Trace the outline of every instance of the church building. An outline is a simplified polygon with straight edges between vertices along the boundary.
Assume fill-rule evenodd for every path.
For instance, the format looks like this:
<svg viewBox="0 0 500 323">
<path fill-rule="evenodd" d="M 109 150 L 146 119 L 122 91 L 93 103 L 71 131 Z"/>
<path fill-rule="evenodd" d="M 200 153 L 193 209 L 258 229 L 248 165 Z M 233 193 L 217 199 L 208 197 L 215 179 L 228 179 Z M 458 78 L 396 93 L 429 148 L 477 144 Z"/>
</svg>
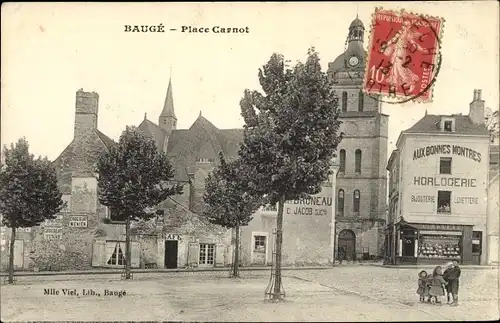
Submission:
<svg viewBox="0 0 500 323">
<path fill-rule="evenodd" d="M 345 250 L 346 259 L 358 260 L 380 256 L 383 245 L 383 231 L 386 221 L 387 195 L 387 176 L 385 168 L 388 154 L 388 115 L 382 114 L 381 103 L 378 96 L 367 95 L 362 92 L 362 86 L 364 75 L 366 52 L 364 48 L 364 40 L 365 28 L 361 20 L 357 17 L 352 22 L 349 27 L 345 49 L 328 67 L 328 76 L 333 81 L 335 90 L 340 100 L 340 109 L 341 131 L 345 134 L 338 148 L 338 153 L 340 165 L 336 183 L 335 240 L 336 251 L 340 248 Z"/>
</svg>

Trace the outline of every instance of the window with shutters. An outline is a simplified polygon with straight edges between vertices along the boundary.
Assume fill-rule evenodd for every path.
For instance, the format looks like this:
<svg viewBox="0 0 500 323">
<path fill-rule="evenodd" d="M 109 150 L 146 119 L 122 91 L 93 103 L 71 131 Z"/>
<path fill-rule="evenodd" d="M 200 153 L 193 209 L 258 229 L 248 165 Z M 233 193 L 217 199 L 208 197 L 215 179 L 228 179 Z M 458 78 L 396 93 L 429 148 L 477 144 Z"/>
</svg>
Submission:
<svg viewBox="0 0 500 323">
<path fill-rule="evenodd" d="M 346 158 L 346 151 L 343 149 L 341 149 L 339 155 L 339 172 L 343 173 L 345 172 Z"/>
<path fill-rule="evenodd" d="M 199 259 L 199 265 L 212 266 L 214 265 L 215 249 L 215 244 L 202 244 L 204 243 L 200 244 Z"/>
<path fill-rule="evenodd" d="M 110 266 L 121 266 L 125 265 L 125 242 L 110 241 L 106 241 L 106 264 Z"/>
</svg>

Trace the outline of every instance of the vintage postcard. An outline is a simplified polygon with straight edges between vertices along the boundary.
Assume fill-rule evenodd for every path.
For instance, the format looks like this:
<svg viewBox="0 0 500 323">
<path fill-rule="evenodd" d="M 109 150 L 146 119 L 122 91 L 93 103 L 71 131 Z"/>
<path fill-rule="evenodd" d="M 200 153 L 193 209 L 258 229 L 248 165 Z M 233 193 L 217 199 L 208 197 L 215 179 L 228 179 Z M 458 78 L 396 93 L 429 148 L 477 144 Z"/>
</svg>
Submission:
<svg viewBox="0 0 500 323">
<path fill-rule="evenodd" d="M 368 2 L 58 3 L 7 2 L 2 5 L 1 29 L 0 296 L 1 322 L 43 321 L 254 322 L 353 322 L 498 320 L 500 236 L 499 203 L 499 7 L 496 1 L 398 2 Z"/>
</svg>

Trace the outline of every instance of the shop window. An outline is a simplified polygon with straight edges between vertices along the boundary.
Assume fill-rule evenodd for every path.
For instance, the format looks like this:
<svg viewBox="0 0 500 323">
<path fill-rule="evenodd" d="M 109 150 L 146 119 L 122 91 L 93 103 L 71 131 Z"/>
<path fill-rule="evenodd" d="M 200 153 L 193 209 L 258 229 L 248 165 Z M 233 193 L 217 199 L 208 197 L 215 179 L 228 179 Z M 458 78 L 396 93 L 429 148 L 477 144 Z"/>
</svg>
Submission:
<svg viewBox="0 0 500 323">
<path fill-rule="evenodd" d="M 339 216 L 344 216 L 344 196 L 345 194 L 343 189 L 339 189 L 337 199 L 337 211 Z"/>
<path fill-rule="evenodd" d="M 359 213 L 360 205 L 360 191 L 358 190 L 354 190 L 353 199 L 353 212 L 358 213 Z"/>
<path fill-rule="evenodd" d="M 340 163 L 339 172 L 345 172 L 346 158 L 346 151 L 343 149 L 341 149 L 339 155 Z"/>
<path fill-rule="evenodd" d="M 438 198 L 437 213 L 451 213 L 451 191 L 438 191 Z"/>
<path fill-rule="evenodd" d="M 264 236 L 254 236 L 254 251 L 259 252 L 265 252 L 266 246 L 266 237 Z"/>
<path fill-rule="evenodd" d="M 201 265 L 206 265 L 211 266 L 209 265 L 214 265 L 215 248 L 215 244 L 200 244 L 199 263 Z"/>
<path fill-rule="evenodd" d="M 359 112 L 363 112 L 364 106 L 364 94 L 361 90 L 358 95 L 359 95 L 358 104 L 358 110 Z"/>
<path fill-rule="evenodd" d="M 472 240 L 472 253 L 475 254 L 482 254 L 481 244 L 482 240 L 482 232 L 480 231 L 473 231 Z"/>
<path fill-rule="evenodd" d="M 360 149 L 357 149 L 355 152 L 355 172 L 357 173 L 361 173 L 361 167 L 362 153 Z"/>
<path fill-rule="evenodd" d="M 452 260 L 461 258 L 460 236 L 453 236 L 425 234 L 426 233 L 421 232 L 420 237 L 419 257 L 424 258 L 428 258 L 447 259 Z"/>
<path fill-rule="evenodd" d="M 451 174 L 452 160 L 452 158 L 448 157 L 441 157 L 440 160 L 440 174 Z"/>
<path fill-rule="evenodd" d="M 344 91 L 342 94 L 342 105 L 341 110 L 342 112 L 346 112 L 347 110 L 347 92 Z"/>
</svg>

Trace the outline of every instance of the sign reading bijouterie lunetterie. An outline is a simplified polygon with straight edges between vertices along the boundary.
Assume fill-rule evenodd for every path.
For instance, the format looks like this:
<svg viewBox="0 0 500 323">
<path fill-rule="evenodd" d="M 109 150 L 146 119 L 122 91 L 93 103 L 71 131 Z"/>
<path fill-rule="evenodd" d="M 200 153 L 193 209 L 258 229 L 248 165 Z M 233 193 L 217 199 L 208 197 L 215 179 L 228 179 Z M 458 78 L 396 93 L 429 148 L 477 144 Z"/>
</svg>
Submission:
<svg viewBox="0 0 500 323">
<path fill-rule="evenodd" d="M 69 222 L 69 227 L 87 227 L 87 216 L 71 216 Z"/>
</svg>

